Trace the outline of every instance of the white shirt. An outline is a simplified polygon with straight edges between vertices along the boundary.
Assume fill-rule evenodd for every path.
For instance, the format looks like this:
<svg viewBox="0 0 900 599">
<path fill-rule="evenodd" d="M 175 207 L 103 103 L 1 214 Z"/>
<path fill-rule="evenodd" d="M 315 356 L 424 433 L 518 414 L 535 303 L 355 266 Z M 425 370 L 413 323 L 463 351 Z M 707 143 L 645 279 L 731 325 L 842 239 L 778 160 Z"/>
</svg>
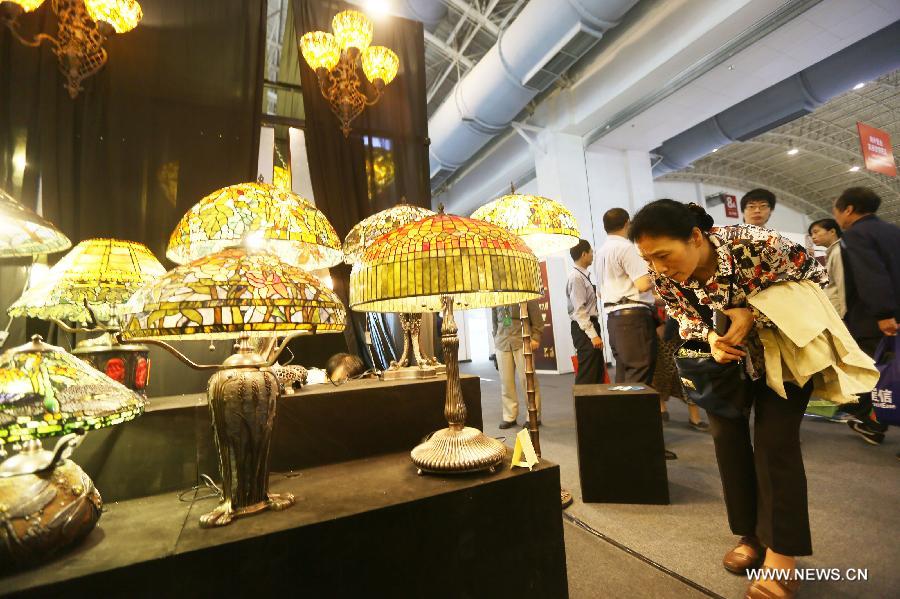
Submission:
<svg viewBox="0 0 900 599">
<path fill-rule="evenodd" d="M 598 269 L 600 274 L 600 295 L 603 300 L 604 310 L 609 313 L 622 309 L 642 306 L 653 305 L 655 301 L 652 291 L 639 292 L 634 282 L 641 277 L 649 274 L 648 265 L 640 255 L 635 245 L 625 238 L 617 235 L 609 235 L 597 252 Z M 613 307 L 608 304 L 618 304 Z"/>
<path fill-rule="evenodd" d="M 569 274 L 566 288 L 568 313 L 571 320 L 576 322 L 583 331 L 592 339 L 598 336 L 590 319 L 598 316 L 597 295 L 593 284 L 590 279 L 590 273 L 576 264 L 573 270 Z"/>
</svg>

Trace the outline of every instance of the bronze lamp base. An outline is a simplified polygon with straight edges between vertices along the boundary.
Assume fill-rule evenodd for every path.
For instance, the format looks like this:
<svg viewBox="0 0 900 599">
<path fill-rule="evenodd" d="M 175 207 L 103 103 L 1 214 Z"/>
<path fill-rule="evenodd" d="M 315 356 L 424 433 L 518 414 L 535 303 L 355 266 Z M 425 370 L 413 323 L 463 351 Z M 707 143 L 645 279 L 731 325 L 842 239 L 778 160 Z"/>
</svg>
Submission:
<svg viewBox="0 0 900 599">
<path fill-rule="evenodd" d="M 411 453 L 411 459 L 417 467 L 420 474 L 424 472 L 435 473 L 465 473 L 486 470 L 493 472 L 506 455 L 506 448 L 501 442 L 485 435 L 477 429 L 469 427 L 457 428 L 449 427 L 436 432 L 426 441 L 414 448 Z"/>
</svg>

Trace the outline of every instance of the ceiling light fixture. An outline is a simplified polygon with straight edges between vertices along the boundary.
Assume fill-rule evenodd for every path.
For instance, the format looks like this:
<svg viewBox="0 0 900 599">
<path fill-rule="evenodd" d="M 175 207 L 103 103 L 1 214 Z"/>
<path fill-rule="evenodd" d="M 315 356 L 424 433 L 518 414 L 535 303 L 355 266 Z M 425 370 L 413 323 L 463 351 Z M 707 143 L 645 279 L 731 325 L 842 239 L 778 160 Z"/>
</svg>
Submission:
<svg viewBox="0 0 900 599">
<path fill-rule="evenodd" d="M 712 149 L 711 152 L 714 153 L 718 151 L 719 150 L 718 146 L 717 148 Z"/>
<path fill-rule="evenodd" d="M 800 152 L 798 148 L 791 148 L 791 149 L 787 151 L 787 154 L 791 156 L 795 155 Z"/>
<path fill-rule="evenodd" d="M 851 89 L 856 90 L 862 89 L 865 85 L 865 83 L 863 82 L 859 82 Z"/>
<path fill-rule="evenodd" d="M 849 170 L 849 172 L 856 172 L 860 170 L 860 167 L 856 165 L 853 165 Z"/>
</svg>

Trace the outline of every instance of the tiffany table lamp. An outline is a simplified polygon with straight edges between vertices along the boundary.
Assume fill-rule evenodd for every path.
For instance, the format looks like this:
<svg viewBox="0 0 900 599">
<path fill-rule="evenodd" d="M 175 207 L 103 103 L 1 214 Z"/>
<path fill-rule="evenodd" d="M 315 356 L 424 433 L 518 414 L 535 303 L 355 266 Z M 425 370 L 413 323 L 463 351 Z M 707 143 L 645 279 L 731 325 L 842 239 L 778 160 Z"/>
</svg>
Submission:
<svg viewBox="0 0 900 599">
<path fill-rule="evenodd" d="M 101 499 L 90 478 L 73 462 L 67 459 L 86 431 L 114 425 L 133 419 L 142 413 L 144 404 L 141 397 L 58 347 L 46 344 L 36 335 L 30 343 L 11 349 L 0 355 L 0 453 L 5 453 L 5 447 L 21 448 L 19 452 L 0 464 L 0 540 L 0 571 L 34 565 L 81 540 L 93 529 L 101 513 Z M 43 451 L 38 438 L 62 436 L 53 451 Z"/>
<path fill-rule="evenodd" d="M 51 268 L 42 282 L 26 291 L 7 311 L 11 317 L 32 317 L 53 321 L 65 331 L 82 333 L 103 332 L 100 337 L 80 342 L 73 353 L 132 390 L 143 393 L 148 382 L 150 366 L 147 346 L 118 344 L 112 334 L 119 329 L 119 312 L 124 304 L 139 287 L 164 275 L 165 269 L 145 245 L 135 242 L 112 239 L 90 239 L 81 242 Z"/>
<path fill-rule="evenodd" d="M 499 441 L 487 437 L 479 430 L 465 426 L 466 410 L 460 393 L 457 328 L 453 317 L 454 307 L 461 309 L 484 308 L 530 300 L 539 296 L 541 287 L 538 262 L 531 250 L 516 236 L 493 224 L 442 213 L 405 225 L 378 239 L 366 250 L 360 263 L 351 275 L 350 302 L 353 309 L 364 311 L 395 312 L 443 312 L 442 345 L 447 368 L 445 414 L 449 425 L 412 450 L 411 457 L 420 472 L 455 473 L 494 469 L 505 456 L 505 448 Z"/>
<path fill-rule="evenodd" d="M 24 206 L 0 188 L 0 258 L 17 257 L 30 257 L 62 251 L 71 247 L 71 241 L 53 225 Z"/>
<path fill-rule="evenodd" d="M 434 215 L 433 210 L 411 205 L 403 203 L 369 216 L 353 227 L 344 241 L 344 261 L 356 267 L 362 259 L 365 250 L 378 238 L 406 224 Z M 423 357 L 419 335 L 421 324 L 421 315 L 417 313 L 401 313 L 399 317 L 404 333 L 403 353 L 399 360 L 392 362 L 387 370 L 382 375 L 385 380 L 427 378 L 446 372 L 446 368 L 433 357 Z M 410 351 L 412 351 L 417 366 L 410 366 Z M 368 316 L 366 322 L 368 336 Z"/>
<path fill-rule="evenodd" d="M 210 379 L 207 392 L 223 485 L 223 502 L 213 511 L 200 518 L 201 527 L 229 525 L 233 518 L 253 514 L 266 509 L 284 509 L 294 504 L 293 494 L 268 494 L 269 450 L 278 392 L 278 381 L 271 368 L 289 340 L 298 334 L 340 332 L 344 330 L 346 312 L 336 295 L 312 275 L 266 251 L 234 247 L 201 258 L 172 270 L 158 280 L 138 290 L 125 308 L 127 318 L 122 337 L 162 346 L 193 368 L 217 370 Z M 203 365 L 193 363 L 163 340 L 238 338 L 235 352 L 221 364 Z M 265 357 L 259 354 L 251 342 L 252 337 L 274 338 L 279 335 L 286 336 L 281 344 Z"/>
<path fill-rule="evenodd" d="M 511 187 L 511 193 L 492 201 L 476 210 L 471 217 L 494 224 L 515 234 L 540 258 L 572 247 L 578 243 L 580 236 L 575 218 L 564 206 L 553 200 L 540 196 L 517 194 Z M 527 303 L 521 302 L 520 313 L 525 361 L 527 407 L 529 418 L 529 431 L 536 453 L 539 458 L 541 453 L 535 401 L 534 362 L 531 346 L 531 334 L 528 316 Z"/>
</svg>

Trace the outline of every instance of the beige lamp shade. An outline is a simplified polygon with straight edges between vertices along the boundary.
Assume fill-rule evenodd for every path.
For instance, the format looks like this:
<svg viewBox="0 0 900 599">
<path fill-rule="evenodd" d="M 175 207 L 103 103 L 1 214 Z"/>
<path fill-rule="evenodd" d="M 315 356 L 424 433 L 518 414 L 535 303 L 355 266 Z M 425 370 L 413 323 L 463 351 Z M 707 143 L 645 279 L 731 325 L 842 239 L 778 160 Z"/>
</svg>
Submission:
<svg viewBox="0 0 900 599">
<path fill-rule="evenodd" d="M 31 342 L 9 350 L 0 355 L 0 445 L 47 437 L 64 435 L 78 429 L 91 430 L 110 426 L 133 419 L 143 412 L 144 402 L 140 396 L 61 348 L 44 343 L 37 337 Z"/>
<path fill-rule="evenodd" d="M 347 264 L 354 264 L 360 261 L 366 249 L 378 238 L 406 224 L 431 216 L 435 214 L 432 210 L 407 204 L 400 204 L 365 218 L 352 228 L 348 234 L 343 244 L 344 260 Z"/>
<path fill-rule="evenodd" d="M 71 241 L 52 224 L 24 206 L 0 188 L 0 258 L 17 257 L 32 257 L 66 250 L 71 247 Z"/>
<path fill-rule="evenodd" d="M 207 196 L 191 208 L 182 218 L 171 235 L 166 256 L 177 264 L 184 264 L 237 245 L 243 245 L 251 249 L 265 249 L 276 254 L 284 261 L 307 270 L 326 268 L 339 264 L 343 257 L 340 239 L 324 214 L 302 196 L 266 183 L 244 183 L 220 189 Z"/>
<path fill-rule="evenodd" d="M 172 339 L 205 339 L 236 338 L 242 335 L 271 337 L 296 332 L 323 333 L 344 331 L 347 312 L 338 297 L 316 277 L 266 251 L 235 247 L 226 249 L 171 270 L 158 280 L 138 290 L 127 305 L 123 335 L 127 338 L 150 337 Z"/>
<path fill-rule="evenodd" d="M 90 316 L 85 306 L 86 301 L 102 324 L 113 321 L 121 308 L 139 287 L 164 275 L 166 270 L 145 245 L 137 242 L 99 238 L 82 241 L 48 271 L 47 275 L 39 284 L 27 290 L 7 311 L 11 317 L 31 317 L 49 320 L 56 319 L 81 324 L 90 323 Z"/>
<path fill-rule="evenodd" d="M 503 196 L 479 208 L 472 214 L 472 218 L 483 220 L 501 227 L 520 237 L 537 256 L 542 257 L 570 248 L 578 243 L 580 236 L 576 220 L 569 210 L 558 202 L 544 197 L 511 193 Z"/>
<path fill-rule="evenodd" d="M 442 311 L 441 297 L 451 295 L 456 309 L 469 309 L 512 304 L 540 297 L 542 287 L 538 260 L 523 241 L 508 231 L 484 221 L 444 214 L 437 214 L 421 220 L 409 223 L 379 238 L 366 250 L 360 263 L 355 266 L 351 274 L 350 303 L 352 309 L 362 311 L 418 313 Z"/>
</svg>

